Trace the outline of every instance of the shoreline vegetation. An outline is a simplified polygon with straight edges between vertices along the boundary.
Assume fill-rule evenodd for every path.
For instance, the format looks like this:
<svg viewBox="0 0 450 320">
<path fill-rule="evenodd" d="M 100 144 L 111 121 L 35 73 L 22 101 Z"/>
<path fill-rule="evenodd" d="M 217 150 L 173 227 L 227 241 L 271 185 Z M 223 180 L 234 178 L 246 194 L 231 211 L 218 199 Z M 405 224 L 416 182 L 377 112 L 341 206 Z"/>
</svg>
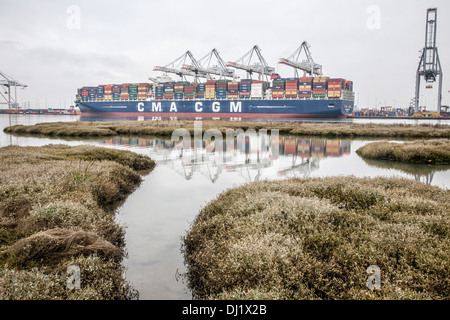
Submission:
<svg viewBox="0 0 450 320">
<path fill-rule="evenodd" d="M 333 123 L 288 122 L 249 121 L 202 120 L 202 133 L 211 128 L 218 129 L 224 134 L 227 129 L 241 129 L 245 130 L 252 129 L 265 129 L 269 130 L 278 129 L 280 135 L 311 136 L 337 137 L 344 138 L 366 137 L 409 138 L 450 138 L 450 126 L 442 125 L 373 124 Z M 194 120 L 188 120 L 128 121 L 99 121 L 95 122 L 85 121 L 41 123 L 33 125 L 17 125 L 4 128 L 5 133 L 20 135 L 38 135 L 50 137 L 73 137 L 82 138 L 105 137 L 121 135 L 162 136 L 170 137 L 173 131 L 181 128 L 186 129 L 194 135 Z"/>
<path fill-rule="evenodd" d="M 343 177 L 314 178 L 256 182 L 233 188 L 223 192 L 201 210 L 184 237 L 182 248 L 187 269 L 186 280 L 196 299 L 265 299 L 269 300 L 326 299 L 347 300 L 408 299 L 447 299 L 450 295 L 450 205 L 449 201 L 450 191 L 402 178 L 359 178 L 349 176 Z M 378 269 L 379 286 L 374 288 Z"/>
<path fill-rule="evenodd" d="M 358 149 L 356 153 L 360 156 L 365 159 L 395 161 L 404 163 L 419 164 L 444 165 L 450 164 L 450 140 L 446 139 L 441 139 L 437 140 L 419 140 L 411 142 L 398 143 L 386 142 L 376 142 L 370 143 Z"/>
<path fill-rule="evenodd" d="M 124 231 L 114 220 L 115 213 L 113 207 L 117 202 L 122 200 L 138 186 L 142 179 L 138 172 L 142 170 L 152 170 L 155 164 L 150 158 L 130 152 L 90 146 L 47 145 L 42 147 L 26 147 L 12 146 L 0 148 L 1 171 L 0 180 L 0 300 L 11 299 L 17 300 L 78 299 L 137 299 L 138 293 L 123 279 L 123 269 L 121 262 L 125 254 Z M 74 265 L 79 271 L 80 278 L 79 288 L 69 289 L 68 280 L 74 280 L 73 285 L 78 284 L 75 274 L 68 273 Z"/>
</svg>

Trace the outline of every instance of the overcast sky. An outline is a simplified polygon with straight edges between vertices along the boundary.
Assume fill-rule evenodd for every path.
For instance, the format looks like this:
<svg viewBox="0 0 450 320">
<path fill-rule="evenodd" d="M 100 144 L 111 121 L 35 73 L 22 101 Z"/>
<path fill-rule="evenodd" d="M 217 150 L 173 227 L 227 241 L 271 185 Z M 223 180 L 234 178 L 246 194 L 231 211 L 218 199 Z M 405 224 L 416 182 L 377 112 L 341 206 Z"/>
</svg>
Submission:
<svg viewBox="0 0 450 320">
<path fill-rule="evenodd" d="M 407 107 L 414 96 L 416 70 L 419 64 L 420 50 L 424 47 L 426 14 L 427 8 L 438 8 L 437 44 L 444 76 L 443 104 L 450 104 L 450 43 L 448 39 L 450 28 L 450 0 L 374 1 L 348 0 L 335 1 L 255 0 L 179 0 L 149 1 L 127 0 L 70 1 L 60 0 L 12 1 L 0 0 L 0 71 L 29 86 L 18 92 L 18 103 L 30 101 L 31 107 L 67 107 L 73 103 L 77 88 L 111 83 L 142 82 L 161 74 L 153 70 L 154 66 L 168 64 L 189 50 L 198 60 L 216 47 L 225 61 L 234 61 L 240 58 L 255 45 L 259 46 L 267 63 L 278 71 L 282 77 L 293 77 L 293 68 L 278 64 L 279 58 L 288 57 L 305 41 L 309 42 L 313 60 L 322 65 L 324 75 L 353 80 L 357 103 L 360 107 L 388 105 Z M 436 84 L 433 89 L 423 89 L 421 104 L 433 105 L 437 101 Z"/>
</svg>

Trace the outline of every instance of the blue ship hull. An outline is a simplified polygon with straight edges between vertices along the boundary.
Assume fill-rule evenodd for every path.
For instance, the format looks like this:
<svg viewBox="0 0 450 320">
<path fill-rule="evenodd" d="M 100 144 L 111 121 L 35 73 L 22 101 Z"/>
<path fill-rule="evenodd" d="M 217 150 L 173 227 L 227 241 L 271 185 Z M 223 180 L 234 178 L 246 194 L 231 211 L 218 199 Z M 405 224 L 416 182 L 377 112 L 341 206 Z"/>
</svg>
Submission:
<svg viewBox="0 0 450 320">
<path fill-rule="evenodd" d="M 188 118 L 199 117 L 208 118 L 212 117 L 225 118 L 344 118 L 353 112 L 354 101 L 346 100 L 322 99 L 324 100 L 288 99 L 258 100 L 257 99 L 223 100 L 192 100 L 183 99 L 179 100 L 145 100 L 123 101 L 77 101 L 76 103 L 83 115 L 94 116 L 140 116 L 163 117 L 173 117 Z"/>
</svg>

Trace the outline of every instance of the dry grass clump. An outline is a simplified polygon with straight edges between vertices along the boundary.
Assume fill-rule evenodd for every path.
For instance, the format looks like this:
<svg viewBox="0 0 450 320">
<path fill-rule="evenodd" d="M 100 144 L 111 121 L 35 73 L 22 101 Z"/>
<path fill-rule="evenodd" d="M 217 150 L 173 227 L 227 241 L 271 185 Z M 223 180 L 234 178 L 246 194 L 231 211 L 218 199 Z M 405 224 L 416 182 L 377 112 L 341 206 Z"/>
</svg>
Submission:
<svg viewBox="0 0 450 320">
<path fill-rule="evenodd" d="M 397 143 L 379 142 L 370 143 L 360 148 L 356 151 L 362 158 L 381 160 L 396 161 L 408 163 L 431 164 L 450 164 L 450 140 L 444 139 L 440 139 L 438 140 L 426 140 L 406 142 L 401 144 Z"/>
<path fill-rule="evenodd" d="M 115 261 L 105 259 L 95 255 L 74 257 L 60 262 L 55 266 L 51 268 L 44 266 L 39 268 L 35 267 L 28 270 L 20 270 L 16 269 L 0 268 L 0 300 L 102 300 L 106 299 L 111 300 L 118 300 L 124 297 L 128 297 L 133 299 L 138 298 L 138 293 L 127 284 L 122 282 L 122 271 Z M 67 286 L 67 270 L 70 265 L 78 266 L 81 270 L 80 279 L 80 288 L 70 290 Z"/>
<path fill-rule="evenodd" d="M 415 125 L 393 124 L 364 124 L 342 123 L 316 123 L 292 121 L 288 122 L 208 120 L 201 120 L 203 133 L 210 128 L 218 129 L 225 134 L 227 129 L 256 129 L 279 130 L 279 134 L 309 136 L 346 137 L 388 137 L 411 138 L 450 138 L 450 127 L 443 125 Z M 90 137 L 124 135 L 140 135 L 171 136 L 174 130 L 181 128 L 187 129 L 192 135 L 194 131 L 194 120 L 158 120 L 156 121 L 126 121 L 92 122 L 86 121 L 42 123 L 28 126 L 24 125 L 18 125 L 5 128 L 4 132 L 12 134 L 43 135 L 57 137 Z"/>
<path fill-rule="evenodd" d="M 226 191 L 203 208 L 184 239 L 183 246 L 187 268 L 187 279 L 195 297 L 202 299 L 447 299 L 450 295 L 450 191 L 404 179 L 336 177 L 321 179 L 293 179 L 282 181 L 264 181 L 246 185 Z M 373 264 L 381 268 L 381 289 L 368 290 L 366 269 Z"/>
<path fill-rule="evenodd" d="M 5 250 L 12 262 L 18 264 L 42 259 L 63 257 L 68 256 L 89 255 L 93 253 L 98 254 L 119 260 L 121 256 L 121 252 L 119 248 L 113 245 L 96 234 L 92 232 L 67 230 L 67 229 L 56 228 L 39 232 L 28 237 L 19 240 Z"/>
<path fill-rule="evenodd" d="M 58 277 L 67 278 L 65 274 L 57 270 L 57 265 L 82 256 L 88 258 L 94 255 L 98 257 L 95 268 L 102 270 L 112 263 L 119 272 L 120 277 L 112 282 L 105 281 L 103 287 L 94 290 L 91 285 L 92 297 L 107 299 L 120 296 L 124 280 L 121 275 L 120 261 L 123 255 L 124 241 L 124 231 L 114 220 L 114 212 L 110 206 L 126 197 L 140 182 L 142 177 L 135 170 L 152 169 L 155 163 L 147 157 L 130 152 L 89 146 L 69 147 L 62 144 L 40 147 L 19 147 L 15 146 L 0 148 L 0 159 L 2 163 L 0 170 L 0 272 L 7 276 L 20 275 L 18 279 L 29 279 L 36 270 L 36 281 Z M 14 292 L 18 296 L 31 296 L 35 299 L 47 298 L 49 286 L 37 283 L 29 293 Z M 54 299 L 63 299 L 74 296 L 55 292 Z M 0 292 L 10 292 L 0 284 Z M 18 288 L 27 287 L 14 281 Z M 112 283 L 117 284 L 113 287 L 104 287 Z M 87 297 L 85 292 L 79 296 Z M 111 292 L 105 295 L 101 292 Z"/>
</svg>

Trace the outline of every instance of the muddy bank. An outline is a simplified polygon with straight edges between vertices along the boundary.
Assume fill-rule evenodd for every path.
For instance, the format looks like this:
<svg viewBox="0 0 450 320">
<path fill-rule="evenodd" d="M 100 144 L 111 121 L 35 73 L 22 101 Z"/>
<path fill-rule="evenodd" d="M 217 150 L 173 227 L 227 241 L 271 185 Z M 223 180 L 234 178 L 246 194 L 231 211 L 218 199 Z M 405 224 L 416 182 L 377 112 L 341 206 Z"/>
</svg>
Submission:
<svg viewBox="0 0 450 320">
<path fill-rule="evenodd" d="M 155 164 L 150 158 L 130 152 L 89 146 L 70 147 L 65 145 L 51 145 L 42 147 L 21 147 L 13 146 L 0 148 L 0 235 L 0 299 L 135 299 L 139 294 L 123 280 L 121 261 L 124 255 L 124 229 L 114 221 L 115 213 L 111 206 L 124 198 L 138 186 L 141 180 L 137 170 L 151 170 Z M 69 271 L 76 267 L 79 272 L 79 277 Z M 78 285 L 69 289 L 68 280 Z"/>
</svg>

